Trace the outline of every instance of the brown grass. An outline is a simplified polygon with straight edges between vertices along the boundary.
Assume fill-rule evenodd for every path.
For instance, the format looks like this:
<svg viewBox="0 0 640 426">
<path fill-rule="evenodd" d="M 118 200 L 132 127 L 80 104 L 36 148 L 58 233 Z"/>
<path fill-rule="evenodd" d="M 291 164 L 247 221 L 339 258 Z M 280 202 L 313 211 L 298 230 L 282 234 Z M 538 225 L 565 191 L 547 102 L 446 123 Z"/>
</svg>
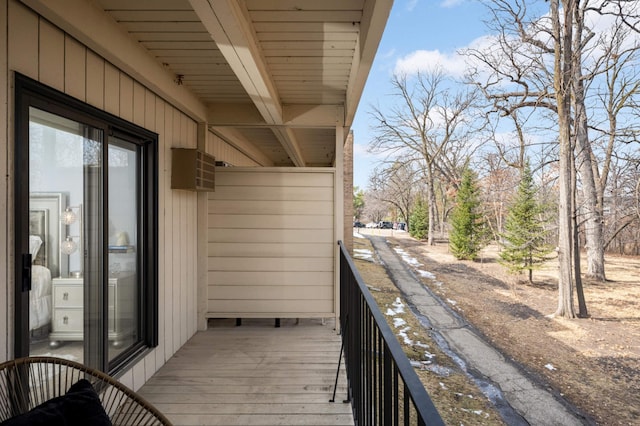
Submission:
<svg viewBox="0 0 640 426">
<path fill-rule="evenodd" d="M 446 424 L 462 424 L 505 425 L 498 413 L 476 386 L 445 353 L 441 351 L 403 300 L 404 313 L 391 316 L 385 314 L 391 328 L 398 331 L 405 330 L 407 336 L 414 344 L 407 344 L 403 338 L 399 338 L 399 342 L 410 360 L 422 362 L 424 367 L 415 369 Z M 397 298 L 402 296 L 388 276 L 383 266 L 378 262 L 356 259 L 355 263 L 363 279 L 369 287 L 382 312 L 393 309 Z M 354 248 L 373 251 L 370 243 L 367 239 L 355 238 Z M 394 327 L 393 318 L 402 318 L 407 324 L 400 327 Z"/>
<path fill-rule="evenodd" d="M 640 417 L 640 273 L 640 258 L 608 256 L 606 263 L 608 281 L 604 283 L 585 280 L 585 295 L 590 316 L 586 319 L 567 319 L 550 317 L 557 305 L 557 266 L 555 261 L 551 262 L 542 270 L 534 273 L 534 284 L 526 284 L 516 277 L 508 275 L 496 261 L 497 247 L 490 247 L 483 252 L 481 262 L 456 261 L 448 252 L 446 243 L 430 247 L 401 234 L 389 236 L 390 242 L 401 247 L 422 264 L 421 268 L 436 274 L 436 280 L 424 279 L 424 283 L 470 322 L 498 349 L 525 369 L 535 379 L 601 425 L 638 425 Z M 428 389 L 438 408 L 443 407 L 442 412 L 456 408 L 456 401 L 446 398 L 443 402 L 437 384 L 440 379 L 433 377 Z M 379 280 L 373 271 L 364 280 Z"/>
</svg>

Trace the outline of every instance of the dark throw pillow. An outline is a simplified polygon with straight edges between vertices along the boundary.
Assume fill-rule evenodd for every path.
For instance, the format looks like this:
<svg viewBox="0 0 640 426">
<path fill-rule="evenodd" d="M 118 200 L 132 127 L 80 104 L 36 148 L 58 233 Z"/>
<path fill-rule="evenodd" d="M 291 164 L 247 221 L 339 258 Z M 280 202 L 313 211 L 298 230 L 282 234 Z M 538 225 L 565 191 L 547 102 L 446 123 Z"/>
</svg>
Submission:
<svg viewBox="0 0 640 426">
<path fill-rule="evenodd" d="M 111 426 L 112 424 L 102 405 L 98 396 L 90 382 L 86 379 L 82 379 L 71 386 L 65 395 L 53 398 L 39 405 L 28 412 L 14 417 L 1 423 L 2 426 L 73 426 L 87 425 L 98 426 Z"/>
</svg>

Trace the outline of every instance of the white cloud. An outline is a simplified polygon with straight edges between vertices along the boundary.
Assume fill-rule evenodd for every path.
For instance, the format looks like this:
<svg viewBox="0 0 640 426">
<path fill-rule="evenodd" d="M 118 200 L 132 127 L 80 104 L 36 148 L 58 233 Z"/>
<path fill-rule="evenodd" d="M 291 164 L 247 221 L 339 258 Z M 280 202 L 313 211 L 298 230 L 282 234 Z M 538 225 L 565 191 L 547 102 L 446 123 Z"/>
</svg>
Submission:
<svg viewBox="0 0 640 426">
<path fill-rule="evenodd" d="M 452 8 L 457 6 L 463 3 L 466 0 L 443 0 L 441 4 L 441 7 L 446 8 Z"/>
<path fill-rule="evenodd" d="M 355 143 L 354 142 L 353 149 L 354 156 L 358 156 L 360 158 L 364 158 L 377 159 L 384 158 L 383 156 L 369 152 L 367 144 Z"/>
<path fill-rule="evenodd" d="M 395 54 L 397 49 L 393 48 L 384 53 L 379 55 L 381 59 L 387 59 L 392 58 Z"/>
<path fill-rule="evenodd" d="M 413 11 L 415 8 L 418 2 L 418 0 L 409 0 L 407 4 L 406 9 L 409 11 Z"/>
<path fill-rule="evenodd" d="M 440 68 L 444 73 L 458 77 L 463 76 L 466 68 L 465 58 L 455 53 L 443 53 L 438 50 L 417 50 L 396 61 L 394 73 L 398 75 L 412 75 L 421 72 L 429 72 Z"/>
<path fill-rule="evenodd" d="M 362 156 L 368 156 L 369 154 L 367 150 L 367 146 L 362 144 L 356 143 L 354 143 L 353 147 L 353 151 L 355 155 Z"/>
</svg>

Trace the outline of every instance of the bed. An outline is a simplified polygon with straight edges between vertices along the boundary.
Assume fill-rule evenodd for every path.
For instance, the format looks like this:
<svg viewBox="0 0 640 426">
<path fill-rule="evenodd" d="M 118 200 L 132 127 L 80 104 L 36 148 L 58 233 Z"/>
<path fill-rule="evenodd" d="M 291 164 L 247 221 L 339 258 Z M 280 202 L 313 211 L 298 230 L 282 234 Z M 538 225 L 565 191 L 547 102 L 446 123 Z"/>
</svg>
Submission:
<svg viewBox="0 0 640 426">
<path fill-rule="evenodd" d="M 51 299 L 52 295 L 51 282 L 51 270 L 46 266 L 33 263 L 31 274 L 31 285 L 29 313 L 29 327 L 32 332 L 48 325 L 51 319 Z M 29 246 L 32 259 L 37 259 L 37 255 L 43 242 L 40 236 L 36 235 L 29 235 Z"/>
<path fill-rule="evenodd" d="M 29 327 L 32 337 L 36 337 L 42 334 L 44 338 L 49 332 L 52 315 L 52 278 L 58 276 L 66 270 L 61 261 L 60 242 L 61 228 L 60 215 L 61 207 L 66 205 L 66 195 L 62 193 L 32 193 L 30 197 L 29 224 L 29 250 L 32 257 L 31 288 L 29 299 Z"/>
</svg>

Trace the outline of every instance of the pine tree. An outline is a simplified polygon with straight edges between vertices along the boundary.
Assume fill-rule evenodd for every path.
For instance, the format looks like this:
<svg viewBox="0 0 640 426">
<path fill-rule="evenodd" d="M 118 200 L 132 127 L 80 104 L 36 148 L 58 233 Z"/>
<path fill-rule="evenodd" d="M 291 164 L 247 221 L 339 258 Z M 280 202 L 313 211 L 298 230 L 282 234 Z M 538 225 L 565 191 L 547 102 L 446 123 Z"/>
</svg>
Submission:
<svg viewBox="0 0 640 426">
<path fill-rule="evenodd" d="M 474 174 L 470 169 L 466 169 L 463 173 L 461 183 L 456 198 L 456 203 L 451 216 L 450 249 L 454 256 L 458 259 L 473 260 L 487 241 L 487 233 L 484 218 L 481 211 L 481 203 L 479 195 L 479 189 Z"/>
<path fill-rule="evenodd" d="M 418 198 L 413 209 L 409 222 L 409 232 L 411 236 L 417 239 L 422 239 L 426 237 L 428 233 L 428 210 L 426 202 L 422 198 Z"/>
<path fill-rule="evenodd" d="M 536 188 L 533 181 L 533 177 L 528 162 L 523 171 L 516 195 L 509 209 L 505 224 L 505 232 L 501 235 L 503 248 L 500 253 L 500 262 L 512 273 L 519 273 L 529 270 L 529 282 L 532 282 L 533 270 L 538 268 L 548 259 L 547 255 L 553 250 L 545 241 L 547 235 L 542 218 L 543 208 L 536 200 Z"/>
</svg>

